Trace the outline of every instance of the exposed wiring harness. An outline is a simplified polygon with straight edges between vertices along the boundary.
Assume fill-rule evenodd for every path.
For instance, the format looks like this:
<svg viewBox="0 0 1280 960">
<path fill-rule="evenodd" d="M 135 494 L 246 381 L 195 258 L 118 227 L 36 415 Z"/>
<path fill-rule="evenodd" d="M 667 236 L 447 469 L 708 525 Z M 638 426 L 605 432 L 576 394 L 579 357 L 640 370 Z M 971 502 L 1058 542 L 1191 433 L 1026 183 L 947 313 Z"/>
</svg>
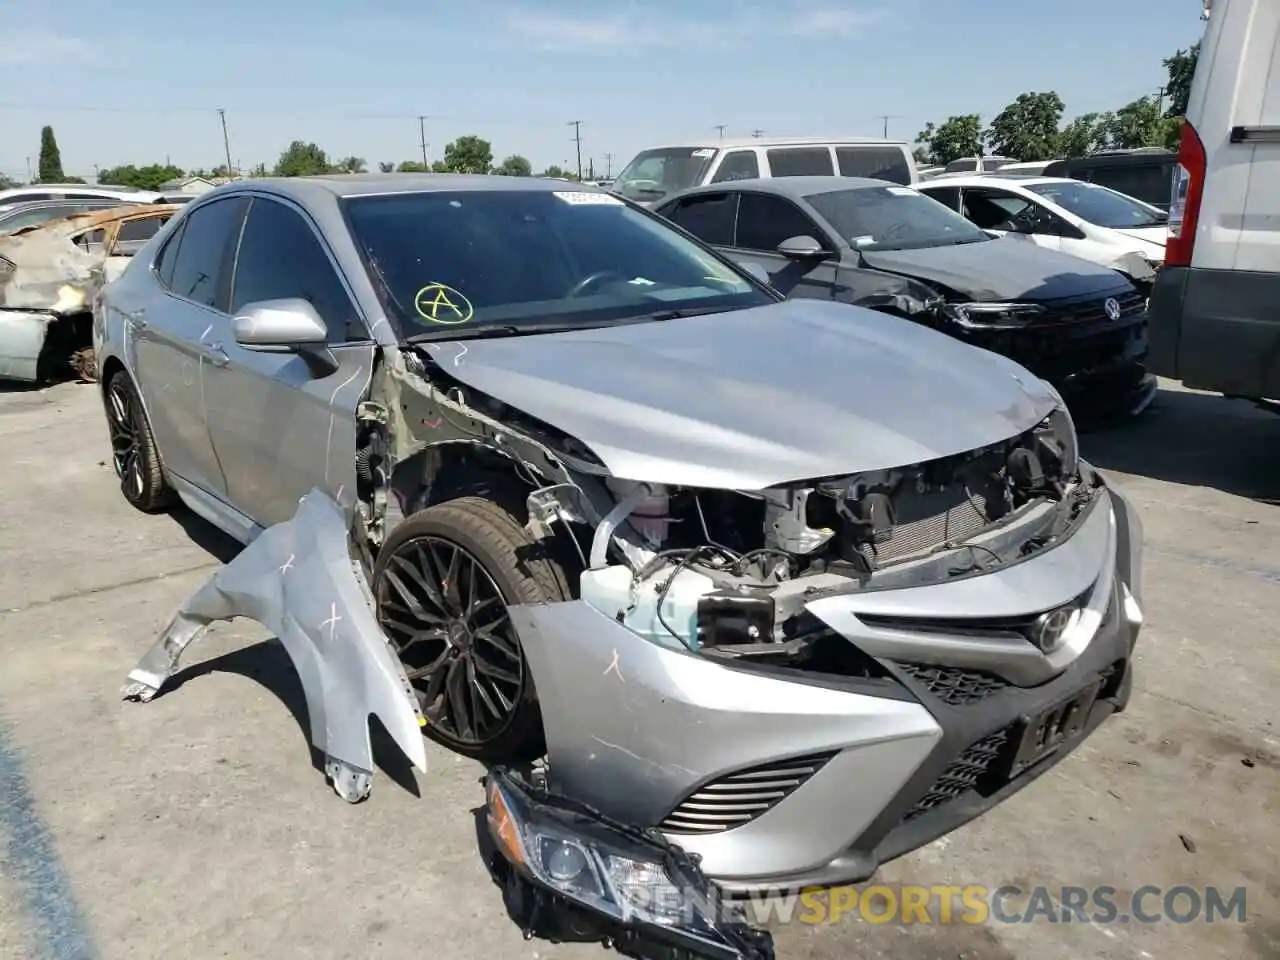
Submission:
<svg viewBox="0 0 1280 960">
<path fill-rule="evenodd" d="M 692 548 L 661 551 L 655 555 L 632 575 L 632 593 L 640 583 L 655 573 L 673 558 L 678 558 L 673 569 L 657 590 L 655 611 L 658 621 L 667 632 L 693 653 L 687 640 L 675 631 L 667 621 L 663 612 L 663 607 L 676 578 L 703 555 L 710 555 L 710 566 L 732 565 L 739 560 L 739 554 L 727 548 L 709 543 Z"/>
</svg>

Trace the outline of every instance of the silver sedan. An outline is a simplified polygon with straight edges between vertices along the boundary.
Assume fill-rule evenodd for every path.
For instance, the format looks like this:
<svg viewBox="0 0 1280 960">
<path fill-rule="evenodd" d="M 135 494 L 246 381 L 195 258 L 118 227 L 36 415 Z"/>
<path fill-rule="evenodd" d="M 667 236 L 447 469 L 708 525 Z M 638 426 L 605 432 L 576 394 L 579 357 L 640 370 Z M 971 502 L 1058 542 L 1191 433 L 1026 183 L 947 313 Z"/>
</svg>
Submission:
<svg viewBox="0 0 1280 960">
<path fill-rule="evenodd" d="M 829 301 L 786 301 L 758 278 L 646 210 L 589 186 L 531 178 L 379 175 L 238 182 L 192 201 L 99 298 L 94 324 L 108 428 L 124 496 L 141 510 L 156 511 L 178 501 L 242 541 L 316 515 L 298 506 L 315 489 L 338 505 L 371 563 L 343 565 L 342 577 L 367 576 L 379 626 L 397 652 L 430 736 L 454 750 L 493 761 L 546 756 L 555 787 L 617 820 L 662 830 L 725 886 L 830 884 L 866 878 L 883 862 L 947 832 L 1035 780 L 1127 702 L 1140 617 L 1140 529 L 1129 503 L 1078 455 L 1074 427 L 1055 390 L 1013 362 L 909 322 Z M 287 625 L 316 613 L 299 608 L 274 617 Z"/>
</svg>

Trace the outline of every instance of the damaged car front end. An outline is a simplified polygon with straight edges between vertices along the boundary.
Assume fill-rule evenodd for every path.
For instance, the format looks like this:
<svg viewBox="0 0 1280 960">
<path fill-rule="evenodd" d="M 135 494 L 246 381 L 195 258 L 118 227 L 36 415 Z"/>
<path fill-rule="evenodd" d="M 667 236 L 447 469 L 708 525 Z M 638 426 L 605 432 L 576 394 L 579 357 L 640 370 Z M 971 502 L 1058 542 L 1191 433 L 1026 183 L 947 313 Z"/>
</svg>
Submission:
<svg viewBox="0 0 1280 960">
<path fill-rule="evenodd" d="M 730 892 L 849 883 L 984 812 L 1059 762 L 1128 699 L 1141 612 L 1141 527 L 1131 505 L 1079 456 L 1075 427 L 1058 391 L 1014 362 L 921 326 L 839 303 L 782 299 L 713 252 L 622 201 L 585 188 L 460 177 L 340 199 L 331 244 L 340 260 L 351 230 L 376 340 L 354 410 L 354 443 L 328 418 L 326 488 L 307 493 L 293 519 L 241 534 L 249 546 L 185 606 L 133 677 L 129 695 L 146 699 L 159 690 L 203 622 L 248 615 L 278 631 L 307 688 L 313 737 L 360 800 L 371 787 L 366 720 L 376 712 L 416 763 L 425 759 L 403 741 L 417 726 L 442 745 L 501 767 L 541 762 L 536 783 L 497 769 L 488 777 L 487 808 L 501 859 L 542 893 L 619 922 L 630 880 Z M 687 950 L 691 935 L 713 956 L 756 957 L 731 918 L 719 915 L 667 930 Z M 136 308 L 140 273 L 103 310 L 104 350 L 120 376 L 137 376 L 113 352 L 112 316 Z M 365 189 L 337 181 L 333 187 L 261 184 L 325 216 L 321 192 Z M 499 300 L 514 283 L 520 254 L 541 265 L 518 279 L 570 293 Z M 575 272 L 558 279 L 559 260 L 535 261 L 554 243 L 570 245 Z M 274 300 L 273 316 L 317 322 L 298 301 Z M 268 311 L 255 305 L 236 321 L 236 337 L 267 336 L 246 326 Z M 193 396 L 221 374 L 201 365 L 190 378 Z M 306 549 L 312 587 L 292 584 Z M 250 522 L 266 514 L 247 500 L 233 505 Z M 450 282 L 419 275 L 427 255 Z M 221 462 L 255 468 L 226 444 Z M 513 273 L 486 288 L 496 262 Z"/>
</svg>

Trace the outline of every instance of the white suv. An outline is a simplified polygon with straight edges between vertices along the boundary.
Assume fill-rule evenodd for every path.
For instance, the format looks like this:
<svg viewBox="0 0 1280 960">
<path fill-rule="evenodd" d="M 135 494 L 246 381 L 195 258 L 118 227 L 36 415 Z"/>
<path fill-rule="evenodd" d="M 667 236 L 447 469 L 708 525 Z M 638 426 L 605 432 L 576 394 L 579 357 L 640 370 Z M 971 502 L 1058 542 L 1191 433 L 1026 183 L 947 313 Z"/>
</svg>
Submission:
<svg viewBox="0 0 1280 960">
<path fill-rule="evenodd" d="M 846 176 L 878 179 L 909 185 L 920 180 L 910 147 L 906 142 L 864 138 L 750 138 L 680 146 L 660 147 L 642 151 L 620 172 L 610 190 L 644 206 L 654 206 L 666 196 L 691 187 L 727 181 L 792 176 Z"/>
</svg>

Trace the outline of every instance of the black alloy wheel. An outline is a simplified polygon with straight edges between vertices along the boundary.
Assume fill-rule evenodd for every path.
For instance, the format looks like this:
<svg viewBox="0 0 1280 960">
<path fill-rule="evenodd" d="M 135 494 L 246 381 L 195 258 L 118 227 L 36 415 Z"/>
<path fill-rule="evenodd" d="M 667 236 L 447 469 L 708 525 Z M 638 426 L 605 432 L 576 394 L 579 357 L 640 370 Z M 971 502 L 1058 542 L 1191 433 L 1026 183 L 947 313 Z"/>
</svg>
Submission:
<svg viewBox="0 0 1280 960">
<path fill-rule="evenodd" d="M 105 387 L 103 396 L 112 452 L 112 462 L 124 496 L 134 507 L 145 512 L 157 512 L 168 507 L 173 502 L 173 492 L 165 480 L 152 430 L 139 397 L 128 374 L 120 369 L 110 379 Z"/>
<path fill-rule="evenodd" d="M 469 496 L 427 508 L 396 527 L 379 554 L 373 577 L 378 620 L 395 648 L 428 722 L 424 733 L 458 753 L 485 760 L 506 761 L 533 759 L 545 749 L 533 680 L 516 631 L 506 608 L 509 603 L 554 601 L 567 596 L 561 572 L 548 560 L 529 557 L 536 546 L 508 512 L 491 501 Z"/>
</svg>

